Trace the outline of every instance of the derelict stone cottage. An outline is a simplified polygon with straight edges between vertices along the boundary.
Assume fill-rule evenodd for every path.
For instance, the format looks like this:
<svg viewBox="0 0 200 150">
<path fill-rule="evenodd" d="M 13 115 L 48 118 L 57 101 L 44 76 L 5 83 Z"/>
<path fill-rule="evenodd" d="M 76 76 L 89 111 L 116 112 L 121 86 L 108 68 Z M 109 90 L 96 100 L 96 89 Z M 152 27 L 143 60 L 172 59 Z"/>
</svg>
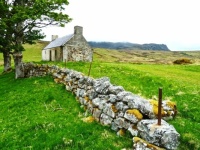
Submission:
<svg viewBox="0 0 200 150">
<path fill-rule="evenodd" d="M 93 53 L 91 48 L 86 40 L 83 35 L 83 28 L 80 26 L 75 26 L 74 29 L 74 34 L 67 35 L 63 37 L 59 38 L 58 37 L 57 35 L 52 35 L 52 40 L 42 51 L 42 60 L 47 61 L 92 61 L 92 57 Z"/>
</svg>

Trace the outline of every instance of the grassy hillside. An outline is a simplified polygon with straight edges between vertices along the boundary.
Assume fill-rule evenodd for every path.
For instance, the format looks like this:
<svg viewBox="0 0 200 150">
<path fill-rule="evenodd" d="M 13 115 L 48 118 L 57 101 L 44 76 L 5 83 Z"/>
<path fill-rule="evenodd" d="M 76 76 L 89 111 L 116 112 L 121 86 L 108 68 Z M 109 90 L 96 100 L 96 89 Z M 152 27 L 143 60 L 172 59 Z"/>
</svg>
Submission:
<svg viewBox="0 0 200 150">
<path fill-rule="evenodd" d="M 84 109 L 80 107 L 80 105 L 72 94 L 66 91 L 64 85 L 54 84 L 52 77 L 34 78 L 15 80 L 13 71 L 12 73 L 0 75 L 0 80 L 1 84 L 0 89 L 0 129 L 1 133 L 0 140 L 0 150 L 22 149 L 45 150 L 43 149 L 62 150 L 60 149 L 74 150 L 109 149 L 107 150 L 120 149 L 127 147 L 131 147 L 131 137 L 117 137 L 115 132 L 113 132 L 110 128 L 101 125 L 96 122 L 88 123 L 83 121 L 83 119 L 88 116 L 84 113 Z"/>
<path fill-rule="evenodd" d="M 121 62 L 125 63 L 144 64 L 173 64 L 173 61 L 178 60 L 176 59 L 186 58 L 190 60 L 195 64 L 200 64 L 200 51 L 163 51 L 143 50 L 113 50 L 97 48 L 95 49 L 94 50 L 94 61 L 97 62 L 117 62 L 115 63 Z M 41 61 L 41 50 L 49 43 L 44 41 L 39 41 L 37 44 L 33 45 L 27 45 L 29 44 L 24 45 L 26 51 L 23 52 L 24 61 L 37 61 L 35 62 Z M 3 63 L 3 60 L 2 53 L 0 53 L 0 65 L 4 64 Z"/>
<path fill-rule="evenodd" d="M 130 148 L 132 143 L 128 134 L 123 138 L 117 137 L 115 133 L 106 127 L 102 127 L 97 123 L 88 124 L 80 120 L 84 117 L 83 110 L 70 93 L 65 92 L 64 87 L 53 83 L 50 77 L 15 80 L 12 72 L 9 74 L 0 75 L 0 83 L 1 81 L 0 92 L 1 96 L 0 101 L 0 113 L 3 114 L 0 118 L 0 129 L 3 133 L 0 139 L 0 143 L 3 143 L 0 149 L 39 149 L 57 149 L 122 149 L 123 147 Z M 174 125 L 176 129 L 181 135 L 181 143 L 178 150 L 200 149 L 200 120 L 199 116 L 200 96 L 200 68 L 199 64 L 200 56 L 200 52 L 172 52 L 148 51 L 120 51 L 101 49 L 95 49 L 94 54 L 94 61 L 92 65 L 91 76 L 97 78 L 104 76 L 110 77 L 112 84 L 121 85 L 127 90 L 144 97 L 148 99 L 157 99 L 158 91 L 159 86 L 163 88 L 163 99 L 169 99 L 177 103 L 178 111 L 177 117 L 173 120 L 168 122 Z M 41 55 L 41 49 L 46 43 L 41 43 L 34 46 L 24 45 L 28 51 L 24 52 L 24 61 L 35 61 L 40 63 Z M 81 62 L 68 62 L 66 67 L 82 72 L 87 75 L 90 64 Z M 172 65 L 173 61 L 180 58 L 189 58 L 195 63 L 191 65 Z M 65 63 L 51 62 L 60 66 L 65 66 Z M 55 112 L 54 107 L 60 107 L 63 109 Z"/>
<path fill-rule="evenodd" d="M 145 64 L 173 64 L 173 61 L 184 58 L 191 60 L 194 64 L 200 64 L 200 51 L 196 51 L 191 52 L 187 51 L 186 52 L 168 51 L 162 51 L 142 50 L 114 50 L 102 49 L 98 48 L 94 50 L 94 54 L 95 61 L 110 62 L 119 62 Z"/>
</svg>

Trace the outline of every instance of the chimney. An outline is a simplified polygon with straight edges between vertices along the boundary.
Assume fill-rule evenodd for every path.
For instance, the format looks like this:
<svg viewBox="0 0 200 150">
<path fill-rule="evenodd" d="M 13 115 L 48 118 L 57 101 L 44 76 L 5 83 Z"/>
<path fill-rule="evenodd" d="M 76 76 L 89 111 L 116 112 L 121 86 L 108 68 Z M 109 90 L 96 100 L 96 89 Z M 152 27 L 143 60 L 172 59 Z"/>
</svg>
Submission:
<svg viewBox="0 0 200 150">
<path fill-rule="evenodd" d="M 58 35 L 52 35 L 52 41 L 58 38 Z"/>
<path fill-rule="evenodd" d="M 83 33 L 83 27 L 79 26 L 75 26 L 74 29 L 74 34 L 77 34 L 82 35 Z"/>
</svg>

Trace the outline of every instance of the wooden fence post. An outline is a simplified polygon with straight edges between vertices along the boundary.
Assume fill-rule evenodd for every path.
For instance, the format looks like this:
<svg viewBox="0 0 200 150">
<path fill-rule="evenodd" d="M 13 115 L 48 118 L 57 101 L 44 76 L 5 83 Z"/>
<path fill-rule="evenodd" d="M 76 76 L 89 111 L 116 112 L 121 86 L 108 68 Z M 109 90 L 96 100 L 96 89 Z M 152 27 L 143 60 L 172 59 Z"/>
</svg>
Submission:
<svg viewBox="0 0 200 150">
<path fill-rule="evenodd" d="M 91 60 L 89 69 L 88 74 L 88 78 L 90 76 L 91 66 L 92 68 L 93 56 L 93 48 L 92 51 L 92 60 Z"/>
</svg>

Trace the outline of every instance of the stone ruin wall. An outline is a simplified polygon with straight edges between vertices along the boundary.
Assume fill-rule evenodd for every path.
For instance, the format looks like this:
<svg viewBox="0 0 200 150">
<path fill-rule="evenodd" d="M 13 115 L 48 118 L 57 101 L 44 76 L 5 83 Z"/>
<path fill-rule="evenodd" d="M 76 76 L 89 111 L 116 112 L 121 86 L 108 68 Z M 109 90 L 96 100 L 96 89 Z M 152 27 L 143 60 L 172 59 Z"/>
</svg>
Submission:
<svg viewBox="0 0 200 150">
<path fill-rule="evenodd" d="M 67 91 L 71 91 L 75 94 L 77 99 L 85 108 L 92 116 L 86 119 L 93 119 L 99 122 L 103 125 L 111 126 L 111 129 L 117 132 L 118 135 L 122 135 L 126 132 L 130 132 L 133 137 L 133 149 L 141 150 L 174 149 L 178 148 L 180 135 L 173 126 L 168 124 L 165 120 L 171 119 L 175 116 L 176 112 L 176 105 L 172 102 L 167 100 L 162 102 L 162 117 L 161 126 L 157 126 L 157 120 L 158 108 L 157 101 L 153 100 L 148 100 L 141 97 L 130 92 L 124 90 L 123 86 L 118 86 L 111 84 L 108 77 L 104 77 L 97 79 L 92 78 L 85 75 L 79 72 L 73 70 L 61 68 L 54 66 L 42 65 L 38 65 L 30 63 L 24 64 L 25 72 L 25 77 L 40 76 L 44 76 L 48 74 L 52 75 L 56 83 L 61 83 L 65 85 Z"/>
</svg>

